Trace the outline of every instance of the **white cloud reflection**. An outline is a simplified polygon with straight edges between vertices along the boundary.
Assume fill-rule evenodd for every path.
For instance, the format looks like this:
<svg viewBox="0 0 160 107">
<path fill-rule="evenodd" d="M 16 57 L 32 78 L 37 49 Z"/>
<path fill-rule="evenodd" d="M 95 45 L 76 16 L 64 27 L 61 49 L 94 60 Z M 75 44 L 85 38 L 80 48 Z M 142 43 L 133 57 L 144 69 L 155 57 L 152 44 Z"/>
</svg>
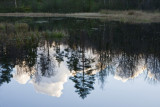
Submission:
<svg viewBox="0 0 160 107">
<path fill-rule="evenodd" d="M 42 74 L 42 70 L 43 70 L 41 66 L 44 66 L 39 64 L 41 64 L 39 56 L 37 59 L 37 65 L 29 69 L 29 67 L 25 66 L 25 61 L 22 66 L 16 65 L 14 74 L 13 78 L 19 83 L 22 84 L 26 84 L 27 82 L 32 83 L 36 91 L 37 92 L 45 94 L 52 96 L 60 97 L 62 93 L 64 83 L 67 82 L 68 77 L 70 76 L 70 72 L 67 68 L 67 67 L 64 62 L 63 62 L 59 64 L 58 62 L 53 55 L 54 55 L 55 52 L 53 48 L 49 48 L 49 54 L 51 61 L 49 63 L 53 66 L 47 66 L 49 67 L 45 72 L 45 74 Z M 38 49 L 38 55 L 42 55 L 43 54 L 45 62 L 46 61 L 45 59 L 48 54 L 48 50 L 43 50 L 43 48 L 46 49 L 46 47 L 42 47 Z M 30 71 L 32 72 L 28 73 L 30 69 Z M 46 74 L 49 73 L 49 75 Z M 32 79 L 31 77 L 32 75 Z"/>
<path fill-rule="evenodd" d="M 135 67 L 133 71 L 126 71 L 120 67 L 122 67 L 123 66 L 118 66 L 116 69 L 114 76 L 115 79 L 120 80 L 123 82 L 125 82 L 131 79 L 133 79 L 137 77 L 145 71 L 146 69 L 145 61 L 142 59 L 140 60 L 139 60 L 137 64 L 136 63 Z"/>
</svg>

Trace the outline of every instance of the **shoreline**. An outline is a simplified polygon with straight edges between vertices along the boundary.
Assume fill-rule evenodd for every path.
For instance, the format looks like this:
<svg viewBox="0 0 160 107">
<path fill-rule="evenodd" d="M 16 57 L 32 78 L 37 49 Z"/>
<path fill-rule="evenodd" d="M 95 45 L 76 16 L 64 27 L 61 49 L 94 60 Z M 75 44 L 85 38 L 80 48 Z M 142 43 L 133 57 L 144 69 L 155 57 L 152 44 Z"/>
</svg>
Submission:
<svg viewBox="0 0 160 107">
<path fill-rule="evenodd" d="M 105 10 L 100 12 L 94 13 L 65 13 L 67 14 L 59 13 L 0 13 L 0 17 L 63 17 L 80 18 L 95 19 L 99 19 L 109 21 L 117 21 L 129 23 L 160 23 L 160 14 L 159 12 L 155 12 L 151 13 L 139 11 L 111 11 Z"/>
</svg>

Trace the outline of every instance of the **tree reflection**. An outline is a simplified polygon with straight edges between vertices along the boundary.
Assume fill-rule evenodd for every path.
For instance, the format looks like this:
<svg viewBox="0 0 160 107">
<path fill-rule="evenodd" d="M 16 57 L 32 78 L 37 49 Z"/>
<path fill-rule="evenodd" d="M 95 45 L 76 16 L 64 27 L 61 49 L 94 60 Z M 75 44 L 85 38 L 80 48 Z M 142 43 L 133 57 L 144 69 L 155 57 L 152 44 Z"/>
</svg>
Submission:
<svg viewBox="0 0 160 107">
<path fill-rule="evenodd" d="M 75 83 L 75 85 L 76 91 L 74 92 L 77 92 L 82 99 L 85 99 L 86 98 L 89 93 L 90 95 L 90 91 L 94 90 L 94 86 L 93 85 L 95 81 L 95 76 L 93 75 L 87 75 L 83 72 L 84 73 L 78 73 L 74 76 L 69 78 Z"/>
<path fill-rule="evenodd" d="M 0 69 L 0 85 L 6 82 L 9 83 L 11 80 L 12 76 L 11 72 L 13 68 L 13 66 L 8 60 L 7 56 L 4 54 L 2 54 L 2 57 L 0 59 L 0 66 L 1 64 Z"/>
</svg>

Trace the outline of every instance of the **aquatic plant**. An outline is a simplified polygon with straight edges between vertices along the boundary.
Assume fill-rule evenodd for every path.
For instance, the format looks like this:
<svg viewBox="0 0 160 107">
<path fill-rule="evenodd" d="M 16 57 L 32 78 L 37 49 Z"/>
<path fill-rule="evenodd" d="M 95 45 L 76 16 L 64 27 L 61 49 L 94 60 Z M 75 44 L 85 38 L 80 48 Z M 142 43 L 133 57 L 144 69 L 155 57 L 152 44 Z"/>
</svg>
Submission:
<svg viewBox="0 0 160 107">
<path fill-rule="evenodd" d="M 44 32 L 44 36 L 47 38 L 59 38 L 60 39 L 68 35 L 67 34 L 65 31 L 58 30 L 48 31 L 48 30 Z"/>
<path fill-rule="evenodd" d="M 128 15 L 134 15 L 136 13 L 134 11 L 130 11 L 129 10 Z"/>
<path fill-rule="evenodd" d="M 44 38 L 49 41 L 52 41 L 54 39 L 60 40 L 66 36 L 68 34 L 65 31 L 61 30 L 54 30 L 50 31 L 48 30 L 44 31 L 40 31 L 37 29 L 31 29 L 27 23 L 0 23 L 0 40 L 1 38 L 0 42 L 4 44 L 5 43 L 7 45 L 14 45 L 19 47 L 28 46 L 26 47 L 31 46 L 37 45 L 40 39 Z"/>
<path fill-rule="evenodd" d="M 27 32 L 29 29 L 29 25 L 26 23 L 15 23 L 15 31 L 20 32 Z"/>
<path fill-rule="evenodd" d="M 5 29 L 5 24 L 4 23 L 0 23 L 0 31 L 4 31 Z"/>
</svg>

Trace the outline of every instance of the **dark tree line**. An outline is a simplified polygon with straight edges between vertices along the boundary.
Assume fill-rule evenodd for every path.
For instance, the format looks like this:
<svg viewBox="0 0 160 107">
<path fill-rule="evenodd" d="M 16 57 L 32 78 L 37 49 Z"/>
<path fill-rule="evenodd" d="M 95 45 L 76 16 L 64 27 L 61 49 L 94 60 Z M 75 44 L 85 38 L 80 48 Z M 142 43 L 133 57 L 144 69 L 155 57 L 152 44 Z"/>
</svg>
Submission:
<svg viewBox="0 0 160 107">
<path fill-rule="evenodd" d="M 31 1 L 25 0 L 1 0 L 0 3 L 0 12 L 38 12 L 76 12 L 88 12 L 99 11 L 103 9 L 123 10 L 135 9 L 138 10 L 158 10 L 160 9 L 159 4 L 160 6 L 160 1 L 158 0 L 120 0 L 75 0 L 77 1 L 73 0 L 29 0 Z"/>
</svg>

